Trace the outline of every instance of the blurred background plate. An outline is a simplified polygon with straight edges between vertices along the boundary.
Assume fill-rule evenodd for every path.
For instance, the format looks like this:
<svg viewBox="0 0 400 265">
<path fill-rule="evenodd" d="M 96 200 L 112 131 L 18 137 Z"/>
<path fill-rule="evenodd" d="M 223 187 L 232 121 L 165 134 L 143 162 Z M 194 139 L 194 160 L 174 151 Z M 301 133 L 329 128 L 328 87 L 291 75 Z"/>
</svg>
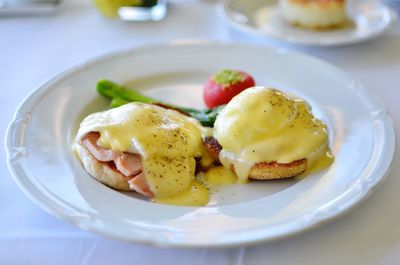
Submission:
<svg viewBox="0 0 400 265">
<path fill-rule="evenodd" d="M 224 0 L 219 6 L 220 13 L 227 22 L 234 27 L 252 34 L 258 34 L 263 36 L 293 43 L 306 45 L 325 46 L 341 45 L 355 43 L 370 40 L 391 29 L 397 20 L 397 16 L 396 12 L 381 2 L 374 0 L 347 1 L 347 12 L 351 21 L 348 26 L 341 29 L 326 31 L 311 31 L 292 26 L 283 20 L 279 14 L 276 0 L 254 0 L 250 1 L 244 0 Z"/>
</svg>

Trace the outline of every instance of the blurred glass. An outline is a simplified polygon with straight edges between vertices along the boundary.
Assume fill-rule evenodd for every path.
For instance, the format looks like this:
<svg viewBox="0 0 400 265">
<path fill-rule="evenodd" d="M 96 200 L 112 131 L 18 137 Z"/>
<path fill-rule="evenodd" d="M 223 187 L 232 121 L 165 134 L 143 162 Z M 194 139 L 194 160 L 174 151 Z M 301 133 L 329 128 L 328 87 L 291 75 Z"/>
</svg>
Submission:
<svg viewBox="0 0 400 265">
<path fill-rule="evenodd" d="M 59 8 L 61 0 L 0 0 L 0 16 L 18 16 L 47 14 L 55 12 Z"/>
<path fill-rule="evenodd" d="M 167 0 L 94 0 L 95 4 L 103 15 L 107 17 L 118 17 L 123 20 L 128 21 L 157 21 L 162 19 L 166 16 L 167 10 Z"/>
</svg>

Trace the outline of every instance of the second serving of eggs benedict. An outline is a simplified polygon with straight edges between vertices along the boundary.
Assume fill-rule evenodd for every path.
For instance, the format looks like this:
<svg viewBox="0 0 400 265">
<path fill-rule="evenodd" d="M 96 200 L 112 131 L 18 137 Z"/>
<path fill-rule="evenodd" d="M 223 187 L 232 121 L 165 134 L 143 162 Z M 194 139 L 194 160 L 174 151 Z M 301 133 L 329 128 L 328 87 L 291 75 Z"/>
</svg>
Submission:
<svg viewBox="0 0 400 265">
<path fill-rule="evenodd" d="M 324 123 L 314 117 L 308 104 L 303 100 L 291 98 L 287 95 L 275 89 L 270 89 L 262 87 L 255 87 L 246 90 L 235 97 L 228 103 L 216 119 L 214 130 L 214 138 L 206 138 L 205 144 L 213 157 L 218 158 L 225 168 L 231 168 L 237 175 L 240 181 L 245 181 L 249 178 L 254 179 L 277 179 L 297 176 L 313 166 L 316 160 L 329 154 L 327 129 Z"/>
</svg>

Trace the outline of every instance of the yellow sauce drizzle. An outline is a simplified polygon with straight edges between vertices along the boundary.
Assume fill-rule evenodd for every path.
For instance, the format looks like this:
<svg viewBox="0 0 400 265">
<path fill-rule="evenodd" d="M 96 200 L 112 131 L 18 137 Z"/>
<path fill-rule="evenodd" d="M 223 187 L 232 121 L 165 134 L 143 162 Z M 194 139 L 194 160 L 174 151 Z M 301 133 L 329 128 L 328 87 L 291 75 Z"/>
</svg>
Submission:
<svg viewBox="0 0 400 265">
<path fill-rule="evenodd" d="M 175 205 L 188 206 L 203 206 L 207 205 L 209 201 L 210 193 L 206 186 L 199 182 L 194 181 L 191 187 L 187 190 L 173 195 L 168 197 L 159 198 L 155 197 L 155 202 L 159 203 Z"/>
<path fill-rule="evenodd" d="M 317 160 L 314 163 L 308 170 L 307 168 L 306 174 L 317 172 L 324 169 L 329 167 L 334 161 L 334 157 L 331 153 L 330 151 L 326 151 L 323 155 L 319 156 Z"/>
<path fill-rule="evenodd" d="M 212 168 L 206 172 L 204 179 L 204 180 L 207 184 L 214 185 L 220 185 L 233 184 L 237 183 L 238 180 L 236 174 L 231 171 L 230 169 L 226 169 L 226 168 L 222 166 L 218 166 L 213 168 Z"/>
</svg>

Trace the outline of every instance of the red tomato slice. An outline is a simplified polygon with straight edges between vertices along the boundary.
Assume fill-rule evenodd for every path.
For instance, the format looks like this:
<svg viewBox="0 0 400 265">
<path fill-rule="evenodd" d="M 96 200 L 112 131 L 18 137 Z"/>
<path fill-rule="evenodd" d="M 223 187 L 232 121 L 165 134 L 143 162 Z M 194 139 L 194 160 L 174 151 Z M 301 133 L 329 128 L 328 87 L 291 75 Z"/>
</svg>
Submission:
<svg viewBox="0 0 400 265">
<path fill-rule="evenodd" d="M 205 84 L 203 90 L 203 97 L 206 104 L 208 108 L 211 108 L 228 103 L 232 98 L 244 90 L 251 87 L 255 86 L 255 82 L 252 76 L 242 71 L 230 70 L 222 70 L 211 77 Z"/>
</svg>

